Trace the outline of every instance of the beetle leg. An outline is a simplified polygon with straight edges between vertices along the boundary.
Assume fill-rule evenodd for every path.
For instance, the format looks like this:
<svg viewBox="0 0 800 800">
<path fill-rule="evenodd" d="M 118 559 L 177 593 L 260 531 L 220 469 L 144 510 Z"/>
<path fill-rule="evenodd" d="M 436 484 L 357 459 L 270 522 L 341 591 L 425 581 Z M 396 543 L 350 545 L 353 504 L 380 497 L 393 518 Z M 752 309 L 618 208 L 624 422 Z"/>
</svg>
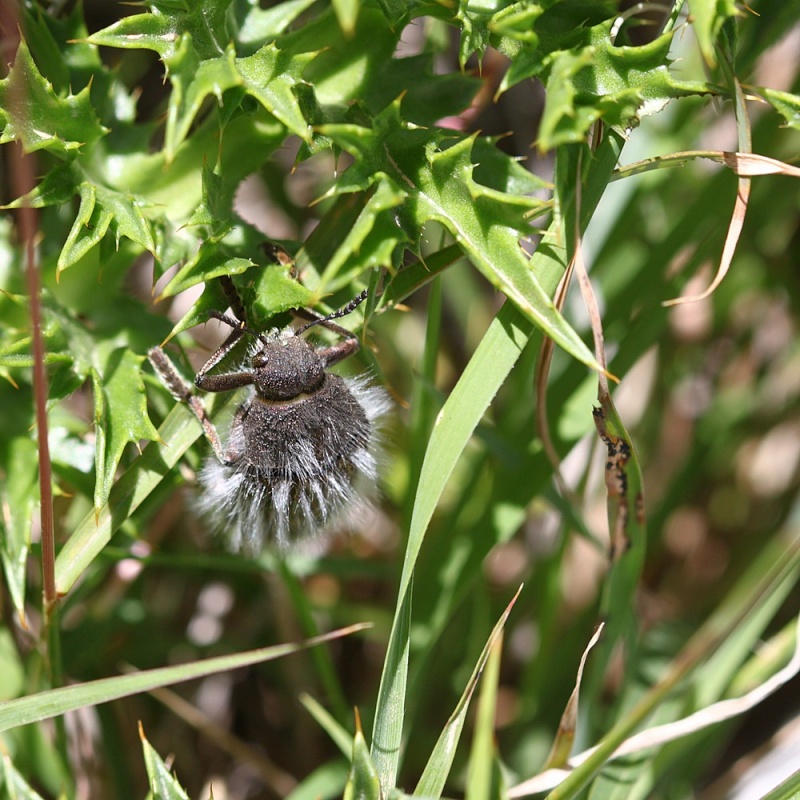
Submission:
<svg viewBox="0 0 800 800">
<path fill-rule="evenodd" d="M 148 353 L 148 358 L 156 373 L 169 391 L 177 400 L 186 404 L 201 424 L 205 437 L 210 443 L 216 457 L 222 463 L 226 463 L 226 457 L 223 451 L 217 430 L 208 415 L 202 400 L 193 393 L 190 385 L 180 375 L 164 351 L 159 347 L 154 347 Z"/>
</svg>

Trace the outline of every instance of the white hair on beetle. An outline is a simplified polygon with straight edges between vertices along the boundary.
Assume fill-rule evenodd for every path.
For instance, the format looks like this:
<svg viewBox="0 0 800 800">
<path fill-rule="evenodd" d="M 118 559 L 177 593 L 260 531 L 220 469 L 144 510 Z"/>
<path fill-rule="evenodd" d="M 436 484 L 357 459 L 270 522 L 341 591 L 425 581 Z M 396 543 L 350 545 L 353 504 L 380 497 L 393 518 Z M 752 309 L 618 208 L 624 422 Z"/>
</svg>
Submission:
<svg viewBox="0 0 800 800">
<path fill-rule="evenodd" d="M 326 372 L 322 391 L 284 403 L 266 403 L 252 390 L 232 421 L 226 449 L 242 455 L 226 464 L 210 456 L 197 476 L 201 489 L 195 506 L 214 531 L 223 536 L 231 549 L 256 554 L 268 543 L 284 549 L 300 541 L 319 536 L 346 515 L 368 508 L 377 494 L 377 479 L 383 451 L 382 421 L 392 405 L 386 392 L 365 375 L 343 378 Z M 248 455 L 244 425 L 236 422 L 246 417 L 255 404 L 268 405 L 259 412 L 269 421 L 264 430 L 264 446 L 253 459 Z M 293 333 L 273 331 L 268 336 L 274 341 L 293 338 Z"/>
<path fill-rule="evenodd" d="M 246 325 L 244 308 L 232 281 L 221 279 L 235 316 L 213 311 L 208 314 L 232 328 L 232 332 L 195 375 L 194 388 L 182 378 L 160 346 L 152 348 L 147 355 L 157 375 L 176 399 L 187 404 L 201 425 L 213 452 L 198 475 L 200 491 L 195 507 L 232 549 L 254 554 L 270 544 L 284 549 L 298 542 L 312 540 L 335 523 L 369 506 L 375 494 L 381 454 L 381 425 L 390 405 L 387 393 L 364 376 L 344 378 L 329 372 L 329 368 L 359 351 L 358 337 L 333 321 L 352 312 L 367 296 L 366 289 L 339 310 L 322 317 L 307 312 L 299 314 L 312 320 L 299 327 L 260 332 Z M 220 435 L 193 389 L 216 393 L 246 389 L 247 393 L 231 420 L 227 437 Z M 247 356 L 233 371 L 213 372 L 245 334 L 254 337 Z M 342 342 L 316 347 L 302 335 L 317 324 L 342 338 Z"/>
</svg>

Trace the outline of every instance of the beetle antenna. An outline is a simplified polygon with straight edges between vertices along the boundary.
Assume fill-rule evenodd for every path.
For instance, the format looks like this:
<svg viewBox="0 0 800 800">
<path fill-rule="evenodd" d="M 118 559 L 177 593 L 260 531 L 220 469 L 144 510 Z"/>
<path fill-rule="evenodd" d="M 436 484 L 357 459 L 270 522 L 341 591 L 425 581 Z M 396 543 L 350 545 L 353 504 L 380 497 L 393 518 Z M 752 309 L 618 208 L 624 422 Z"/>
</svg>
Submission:
<svg viewBox="0 0 800 800">
<path fill-rule="evenodd" d="M 299 335 L 315 325 L 322 324 L 346 316 L 356 309 L 368 296 L 368 290 L 365 289 L 354 298 L 346 305 L 338 310 L 327 315 L 314 320 L 298 328 L 295 332 L 296 335 Z"/>
<path fill-rule="evenodd" d="M 211 310 L 208 315 L 226 324 L 235 330 L 250 334 L 255 338 L 265 344 L 267 343 L 262 334 L 252 329 L 244 322 L 217 311 Z"/>
</svg>

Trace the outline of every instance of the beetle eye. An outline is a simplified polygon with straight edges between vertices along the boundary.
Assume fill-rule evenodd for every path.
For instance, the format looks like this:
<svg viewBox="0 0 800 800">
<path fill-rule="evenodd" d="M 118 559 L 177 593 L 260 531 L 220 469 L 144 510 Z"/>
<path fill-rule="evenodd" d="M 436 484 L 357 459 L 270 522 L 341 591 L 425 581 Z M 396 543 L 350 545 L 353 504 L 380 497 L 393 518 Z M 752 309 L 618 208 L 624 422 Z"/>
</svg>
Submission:
<svg viewBox="0 0 800 800">
<path fill-rule="evenodd" d="M 268 360 L 266 353 L 262 350 L 253 357 L 252 362 L 253 367 L 259 368 L 264 366 L 267 364 Z"/>
</svg>

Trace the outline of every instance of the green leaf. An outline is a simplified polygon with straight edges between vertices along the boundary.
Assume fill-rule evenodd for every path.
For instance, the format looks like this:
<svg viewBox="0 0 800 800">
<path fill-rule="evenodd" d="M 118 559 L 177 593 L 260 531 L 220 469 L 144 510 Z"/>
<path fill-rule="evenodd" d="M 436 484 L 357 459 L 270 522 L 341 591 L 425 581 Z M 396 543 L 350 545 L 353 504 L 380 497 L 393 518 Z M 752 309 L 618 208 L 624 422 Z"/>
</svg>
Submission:
<svg viewBox="0 0 800 800">
<path fill-rule="evenodd" d="M 456 17 L 461 27 L 461 34 L 459 50 L 459 63 L 463 71 L 469 58 L 473 53 L 477 53 L 479 59 L 482 59 L 490 40 L 489 26 L 493 15 L 492 10 L 488 10 L 481 4 L 470 3 L 469 0 L 459 0 Z"/>
<path fill-rule="evenodd" d="M 213 280 L 205 285 L 202 293 L 178 322 L 174 326 L 162 344 L 183 332 L 208 321 L 210 310 L 219 311 L 227 307 L 229 302 L 218 281 Z"/>
<path fill-rule="evenodd" d="M 91 510 L 78 525 L 56 557 L 56 587 L 60 595 L 67 594 L 76 581 L 109 541 L 112 535 L 153 491 L 187 450 L 203 434 L 199 423 L 185 404 L 177 402 L 158 430 L 158 443 L 151 442 L 111 488 L 108 502 L 99 511 Z M 217 407 L 220 412 L 236 402 L 236 394 L 231 394 Z"/>
<path fill-rule="evenodd" d="M 57 14 L 38 4 L 22 4 L 26 40 L 42 74 L 53 82 L 56 92 L 60 94 L 72 90 L 91 86 L 96 109 L 101 119 L 105 119 L 105 100 L 123 88 L 113 81 L 112 73 L 104 68 L 98 48 L 84 41 L 88 33 L 84 19 L 83 3 L 75 3 L 67 12 L 63 9 Z M 114 99 L 119 102 L 127 94 L 123 89 Z M 121 110 L 122 102 L 116 110 Z"/>
<path fill-rule="evenodd" d="M 96 443 L 96 464 L 97 474 L 94 498 L 95 510 L 101 509 L 108 500 L 115 473 L 123 452 L 128 443 L 144 440 L 156 441 L 160 438 L 147 413 L 145 390 L 141 375 L 141 364 L 145 359 L 124 347 L 111 350 L 92 372 L 95 405 L 94 412 Z"/>
<path fill-rule="evenodd" d="M 166 285 L 159 296 L 159 300 L 178 294 L 188 288 L 224 275 L 238 275 L 257 265 L 249 259 L 228 255 L 227 248 L 221 247 L 218 241 L 212 239 L 203 242 L 195 255 L 185 264 L 180 269 Z"/>
<path fill-rule="evenodd" d="M 198 60 L 211 59 L 222 55 L 231 38 L 227 22 L 227 10 L 232 0 L 194 0 L 190 3 L 151 3 L 152 12 L 127 16 L 104 29 L 92 34 L 87 41 L 96 45 L 130 49 L 152 49 L 160 55 L 169 69 L 169 62 L 184 45 L 184 36 L 188 35 Z"/>
<path fill-rule="evenodd" d="M 2 775 L 3 779 L 2 786 L 4 790 L 3 795 L 11 800 L 44 800 L 27 782 L 15 767 L 9 754 L 4 750 L 2 757 Z"/>
<path fill-rule="evenodd" d="M 292 55 L 279 49 L 275 44 L 265 44 L 255 55 L 237 60 L 237 68 L 242 77 L 248 93 L 292 132 L 306 142 L 310 142 L 312 138 L 312 131 L 302 112 L 296 89 L 303 81 L 302 75 L 306 65 L 313 59 L 313 54 Z"/>
<path fill-rule="evenodd" d="M 509 69 L 501 82 L 500 91 L 504 91 L 524 79 L 538 76 L 544 83 L 547 73 L 547 68 L 555 54 L 570 52 L 577 55 L 582 48 L 590 44 L 591 28 L 618 17 L 618 4 L 607 0 L 571 0 L 569 2 L 513 4 L 496 12 L 490 23 L 491 31 L 502 37 L 496 46 L 512 59 Z"/>
<path fill-rule="evenodd" d="M 179 147 L 185 139 L 195 118 L 200 111 L 207 97 L 213 96 L 221 107 L 223 103 L 223 92 L 243 84 L 242 77 L 236 67 L 235 48 L 229 44 L 223 55 L 197 62 L 189 34 L 183 34 L 178 49 L 169 61 L 171 82 L 173 89 L 169 99 L 164 150 L 167 162 L 172 162 Z"/>
<path fill-rule="evenodd" d="M 786 121 L 786 126 L 800 131 L 800 96 L 793 94 L 767 88 L 760 88 L 759 92 Z"/>
<path fill-rule="evenodd" d="M 88 706 L 92 706 L 178 683 L 277 659 L 306 649 L 369 628 L 369 623 L 359 623 L 302 642 L 279 645 L 187 663 L 90 681 L 65 687 L 43 691 L 20 698 L 0 702 L 0 731 L 5 731 L 24 725 L 48 719 Z"/>
<path fill-rule="evenodd" d="M 345 35 L 349 37 L 352 36 L 358 17 L 361 4 L 361 0 L 332 0 L 332 5 L 340 26 Z"/>
<path fill-rule="evenodd" d="M 202 165 L 202 201 L 186 223 L 186 227 L 201 225 L 207 229 L 212 237 L 221 240 L 230 229 L 232 223 L 231 218 L 230 205 L 224 191 L 225 182 L 219 171 L 206 164 Z"/>
<path fill-rule="evenodd" d="M 78 213 L 59 256 L 58 268 L 59 272 L 76 263 L 102 240 L 111 222 L 111 212 L 96 204 L 97 196 L 97 187 L 93 184 L 84 181 L 79 188 L 81 201 Z"/>
<path fill-rule="evenodd" d="M 714 89 L 706 83 L 677 81 L 670 75 L 668 55 L 673 33 L 669 31 L 646 45 L 638 47 L 616 46 L 611 42 L 613 19 L 589 29 L 587 46 L 554 52 L 547 61 L 546 101 L 539 133 L 539 149 L 545 151 L 562 144 L 583 141 L 591 125 L 600 117 L 621 132 L 637 126 L 641 118 L 661 111 L 670 99 L 713 93 Z"/>
<path fill-rule="evenodd" d="M 401 121 L 399 103 L 395 103 L 376 119 L 372 129 L 351 125 L 325 125 L 321 131 L 355 156 L 357 162 L 341 177 L 333 192 L 361 191 L 373 185 L 389 184 L 393 193 L 405 195 L 406 199 L 397 216 L 414 229 L 409 235 L 413 239 L 421 238 L 425 226 L 432 220 L 439 222 L 452 234 L 457 244 L 489 281 L 513 301 L 525 315 L 573 356 L 596 370 L 599 366 L 585 344 L 565 321 L 539 283 L 527 257 L 521 252 L 520 239 L 533 233 L 528 219 L 529 213 L 546 208 L 543 202 L 527 196 L 498 191 L 478 183 L 473 178 L 474 165 L 471 156 L 474 138 L 463 139 L 447 149 L 438 149 L 443 137 L 440 133 L 418 130 Z"/>
<path fill-rule="evenodd" d="M 418 199 L 420 213 L 443 224 L 451 233 L 464 252 L 487 279 L 510 299 L 523 313 L 557 343 L 574 357 L 595 369 L 599 366 L 585 344 L 563 318 L 548 295 L 544 292 L 519 245 L 520 231 L 525 225 L 525 212 L 538 208 L 542 202 L 523 196 L 506 194 L 481 186 L 472 179 L 473 164 L 470 159 L 471 140 L 463 140 L 446 151 L 429 152 L 431 175 L 419 174 L 418 181 L 422 190 Z"/>
<path fill-rule="evenodd" d="M 715 47 L 718 35 L 727 18 L 742 15 L 733 0 L 688 0 L 688 4 L 693 28 L 702 54 L 707 64 L 714 67 L 717 62 Z"/>
<path fill-rule="evenodd" d="M 329 711 L 310 695 L 304 693 L 299 697 L 300 701 L 343 754 L 350 759 L 352 754 L 353 744 L 353 737 L 333 716 Z"/>
<path fill-rule="evenodd" d="M 284 44 L 288 51 L 299 54 L 313 54 L 304 76 L 314 87 L 316 97 L 323 107 L 335 107 L 342 110 L 354 103 L 378 113 L 387 103 L 375 100 L 383 93 L 378 77 L 392 60 L 402 28 L 393 28 L 379 11 L 362 3 L 354 30 L 349 35 L 343 31 L 332 9 L 326 10 L 301 29 L 286 36 Z M 393 94 L 388 101 L 396 99 Z"/>
<path fill-rule="evenodd" d="M 370 754 L 378 774 L 383 797 L 395 787 L 401 752 L 410 645 L 411 609 L 410 578 L 407 590 L 400 593 L 382 671 L 377 701 L 377 708 L 372 735 Z"/>
<path fill-rule="evenodd" d="M 494 648 L 500 649 L 503 629 L 522 588 L 520 587 L 491 632 L 457 705 L 441 733 L 414 792 L 415 797 L 440 797 L 451 768 L 472 697 L 488 660 Z"/>
<path fill-rule="evenodd" d="M 46 149 L 62 157 L 103 136 L 107 131 L 100 123 L 95 114 L 88 86 L 75 95 L 69 93 L 63 97 L 57 96 L 51 83 L 40 74 L 25 41 L 21 41 L 8 77 L 0 81 L 0 144 L 16 140 L 20 142 L 26 152 Z"/>
<path fill-rule="evenodd" d="M 236 59 L 236 51 L 230 36 L 226 10 L 231 1 L 203 0 L 180 9 L 172 9 L 163 14 L 155 3 L 152 13 L 129 16 L 90 36 L 88 41 L 96 45 L 154 50 L 162 57 L 173 90 L 169 98 L 164 152 L 168 162 L 172 161 L 206 99 L 212 95 L 221 106 L 224 92 L 238 87 L 246 91 L 291 131 L 306 141 L 311 141 L 311 133 L 294 91 L 302 79 L 301 75 L 312 55 L 291 56 L 282 52 L 270 41 L 251 56 Z M 290 16 L 299 12 L 296 6 Z"/>
<path fill-rule="evenodd" d="M 272 41 L 281 33 L 303 12 L 313 4 L 315 0 L 287 0 L 273 7 L 265 9 L 260 8 L 258 4 L 250 4 L 245 16 L 241 23 L 237 38 L 239 44 L 250 45 L 255 44 L 260 46 L 268 41 Z"/>
<path fill-rule="evenodd" d="M 255 280 L 254 289 L 255 298 L 253 304 L 255 321 L 262 320 L 267 320 L 279 314 L 293 309 L 310 307 L 316 304 L 317 294 L 309 290 L 294 277 L 294 270 L 291 264 L 269 264 L 262 268 Z"/>
<path fill-rule="evenodd" d="M 140 204 L 134 196 L 85 181 L 78 187 L 81 200 L 78 213 L 59 256 L 57 269 L 59 273 L 76 263 L 101 241 L 109 230 L 114 234 L 117 247 L 122 237 L 129 239 L 151 253 L 155 253 L 156 245 L 152 225 L 143 214 Z"/>
<path fill-rule="evenodd" d="M 356 731 L 352 745 L 351 767 L 344 793 L 344 800 L 380 800 L 382 796 L 378 773 L 373 763 L 362 731 L 359 717 L 356 714 Z"/>
<path fill-rule="evenodd" d="M 30 546 L 30 536 L 33 511 L 39 496 L 38 477 L 39 457 L 37 443 L 27 436 L 23 437 L 16 436 L 10 440 L 3 468 L 4 480 L 0 482 L 0 504 L 4 510 L 0 523 L 1 534 L 0 551 L 7 587 L 14 607 L 21 620 L 25 615 L 26 564 Z"/>
<path fill-rule="evenodd" d="M 391 181 L 380 181 L 374 189 L 351 199 L 342 198 L 303 245 L 297 256 L 298 269 L 305 274 L 305 268 L 311 264 L 320 271 L 318 293 L 334 292 L 351 283 L 353 279 L 367 269 L 391 265 L 394 252 L 400 243 L 408 239 L 391 212 L 404 201 L 406 195 Z"/>
<path fill-rule="evenodd" d="M 502 648 L 499 641 L 491 650 L 482 681 L 477 710 L 473 739 L 468 766 L 465 800 L 487 800 L 499 796 L 499 792 L 492 790 L 498 779 L 497 748 L 495 741 L 495 726 Z"/>
<path fill-rule="evenodd" d="M 41 208 L 56 205 L 63 205 L 71 201 L 75 194 L 75 177 L 71 162 L 58 165 L 47 173 L 37 186 L 31 191 L 11 202 L 0 207 L 4 209 L 12 209 L 24 207 Z"/>
<path fill-rule="evenodd" d="M 189 800 L 188 795 L 179 783 L 176 778 L 159 755 L 146 739 L 141 721 L 139 724 L 139 733 L 142 744 L 144 759 L 149 781 L 152 800 Z"/>
</svg>

